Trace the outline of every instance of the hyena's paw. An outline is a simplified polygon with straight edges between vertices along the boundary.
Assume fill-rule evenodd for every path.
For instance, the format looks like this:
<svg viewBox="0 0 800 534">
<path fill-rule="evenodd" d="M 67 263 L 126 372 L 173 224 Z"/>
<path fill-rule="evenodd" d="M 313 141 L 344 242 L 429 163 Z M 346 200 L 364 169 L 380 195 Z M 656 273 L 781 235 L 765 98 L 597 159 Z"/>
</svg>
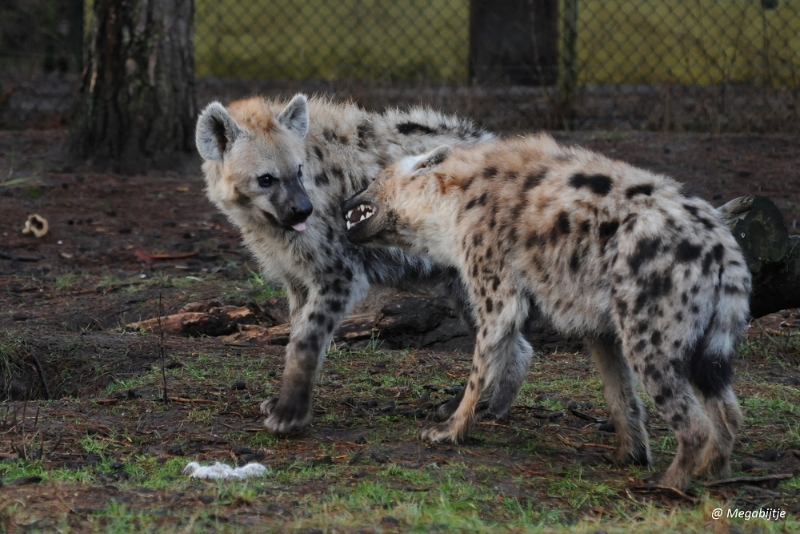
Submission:
<svg viewBox="0 0 800 534">
<path fill-rule="evenodd" d="M 418 434 L 419 440 L 446 443 L 458 443 L 462 438 L 465 433 L 454 424 L 451 419 L 445 422 L 427 426 L 422 428 Z"/>
<path fill-rule="evenodd" d="M 463 389 L 462 392 L 439 406 L 434 415 L 434 420 L 439 422 L 446 421 L 455 413 L 463 398 Z M 494 414 L 494 410 L 490 409 L 490 405 L 488 401 L 478 403 L 476 407 L 474 416 L 474 420 L 477 422 L 482 420 L 487 417 L 496 417 Z"/>
<path fill-rule="evenodd" d="M 648 466 L 652 464 L 652 459 L 647 448 L 640 448 L 633 451 L 617 448 L 609 461 L 616 466 L 627 466 L 631 465 L 642 466 Z"/>
<path fill-rule="evenodd" d="M 274 398 L 263 402 L 260 406 L 261 412 L 269 416 L 264 420 L 264 425 L 269 432 L 278 435 L 287 435 L 298 431 L 305 427 L 310 423 L 312 415 L 310 409 L 308 409 L 309 403 L 281 403 L 279 398 Z"/>
</svg>

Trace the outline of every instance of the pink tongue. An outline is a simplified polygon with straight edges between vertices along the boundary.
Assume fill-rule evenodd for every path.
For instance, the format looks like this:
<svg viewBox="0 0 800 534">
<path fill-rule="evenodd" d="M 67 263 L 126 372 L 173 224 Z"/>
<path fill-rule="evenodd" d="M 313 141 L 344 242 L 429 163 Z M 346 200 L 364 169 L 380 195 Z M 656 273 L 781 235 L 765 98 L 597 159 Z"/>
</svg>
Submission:
<svg viewBox="0 0 800 534">
<path fill-rule="evenodd" d="M 305 231 L 307 227 L 305 223 L 299 223 L 292 226 L 293 229 L 298 232 L 302 232 Z"/>
</svg>

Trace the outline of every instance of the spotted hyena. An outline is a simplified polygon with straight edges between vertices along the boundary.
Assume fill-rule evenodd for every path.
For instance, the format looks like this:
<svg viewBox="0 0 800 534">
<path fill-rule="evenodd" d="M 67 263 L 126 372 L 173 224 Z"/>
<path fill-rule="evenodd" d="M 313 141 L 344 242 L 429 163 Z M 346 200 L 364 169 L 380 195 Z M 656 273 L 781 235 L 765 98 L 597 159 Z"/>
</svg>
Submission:
<svg viewBox="0 0 800 534">
<path fill-rule="evenodd" d="M 243 239 L 266 277 L 284 282 L 290 306 L 291 332 L 279 396 L 262 404 L 267 429 L 282 435 L 306 426 L 311 418 L 312 389 L 332 335 L 352 306 L 365 293 L 371 283 L 394 284 L 404 277 L 435 275 L 438 269 L 428 260 L 394 249 L 380 250 L 364 248 L 348 243 L 340 212 L 341 202 L 367 187 L 383 167 L 404 156 L 422 153 L 444 143 L 472 145 L 493 139 L 492 135 L 468 121 L 421 108 L 372 114 L 352 104 L 336 104 L 327 100 L 296 95 L 289 103 L 253 98 L 233 102 L 227 108 L 216 102 L 207 106 L 199 118 L 196 131 L 196 145 L 203 158 L 208 197 L 241 231 Z M 508 409 L 498 405 L 496 411 Z"/>
<path fill-rule="evenodd" d="M 370 187 L 344 204 L 350 242 L 379 247 L 399 247 L 411 253 L 426 254 L 439 264 L 457 267 L 465 283 L 478 328 L 476 347 L 466 393 L 459 407 L 446 422 L 423 428 L 421 438 L 436 441 L 457 441 L 469 431 L 476 403 L 490 396 L 499 378 L 520 351 L 509 350 L 522 342 L 519 333 L 532 301 L 562 332 L 584 336 L 604 382 L 604 395 L 619 438 L 615 461 L 648 465 L 651 461 L 643 404 L 634 390 L 637 377 L 678 439 L 677 455 L 660 482 L 677 488 L 686 487 L 694 475 L 724 476 L 730 472 L 729 458 L 742 415 L 731 386 L 736 339 L 747 323 L 750 276 L 739 247 L 712 207 L 703 200 L 683 194 L 676 181 L 582 149 L 561 147 L 546 134 L 484 144 L 472 149 L 441 147 L 421 156 L 403 159 L 383 172 Z"/>
</svg>

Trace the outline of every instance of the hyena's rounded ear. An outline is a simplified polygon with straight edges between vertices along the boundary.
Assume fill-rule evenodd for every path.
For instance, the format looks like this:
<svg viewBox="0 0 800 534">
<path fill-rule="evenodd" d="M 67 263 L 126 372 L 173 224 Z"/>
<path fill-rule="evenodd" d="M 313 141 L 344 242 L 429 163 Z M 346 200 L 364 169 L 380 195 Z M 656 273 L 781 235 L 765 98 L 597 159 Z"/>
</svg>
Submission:
<svg viewBox="0 0 800 534">
<path fill-rule="evenodd" d="M 196 144 L 198 152 L 205 160 L 222 161 L 225 154 L 229 147 L 242 132 L 241 128 L 219 102 L 212 102 L 202 112 L 198 120 L 196 131 Z"/>
<path fill-rule="evenodd" d="M 306 136 L 309 126 L 309 118 L 307 97 L 303 94 L 299 93 L 293 97 L 287 106 L 277 117 L 278 122 L 302 139 Z"/>
<path fill-rule="evenodd" d="M 450 145 L 442 145 L 423 155 L 418 157 L 411 169 L 411 173 L 415 173 L 419 171 L 428 169 L 440 164 L 452 153 L 453 149 Z"/>
</svg>

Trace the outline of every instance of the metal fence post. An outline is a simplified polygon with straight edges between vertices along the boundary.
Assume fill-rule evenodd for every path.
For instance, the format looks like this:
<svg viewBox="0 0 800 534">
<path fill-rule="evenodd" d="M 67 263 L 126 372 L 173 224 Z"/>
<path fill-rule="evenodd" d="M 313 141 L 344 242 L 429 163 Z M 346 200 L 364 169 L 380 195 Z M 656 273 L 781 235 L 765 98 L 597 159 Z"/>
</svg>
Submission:
<svg viewBox="0 0 800 534">
<path fill-rule="evenodd" d="M 564 37 L 561 57 L 562 61 L 560 84 L 561 102 L 560 111 L 563 119 L 571 117 L 574 113 L 574 108 L 578 74 L 578 55 L 577 51 L 578 35 L 578 18 L 579 0 L 564 0 Z"/>
</svg>

